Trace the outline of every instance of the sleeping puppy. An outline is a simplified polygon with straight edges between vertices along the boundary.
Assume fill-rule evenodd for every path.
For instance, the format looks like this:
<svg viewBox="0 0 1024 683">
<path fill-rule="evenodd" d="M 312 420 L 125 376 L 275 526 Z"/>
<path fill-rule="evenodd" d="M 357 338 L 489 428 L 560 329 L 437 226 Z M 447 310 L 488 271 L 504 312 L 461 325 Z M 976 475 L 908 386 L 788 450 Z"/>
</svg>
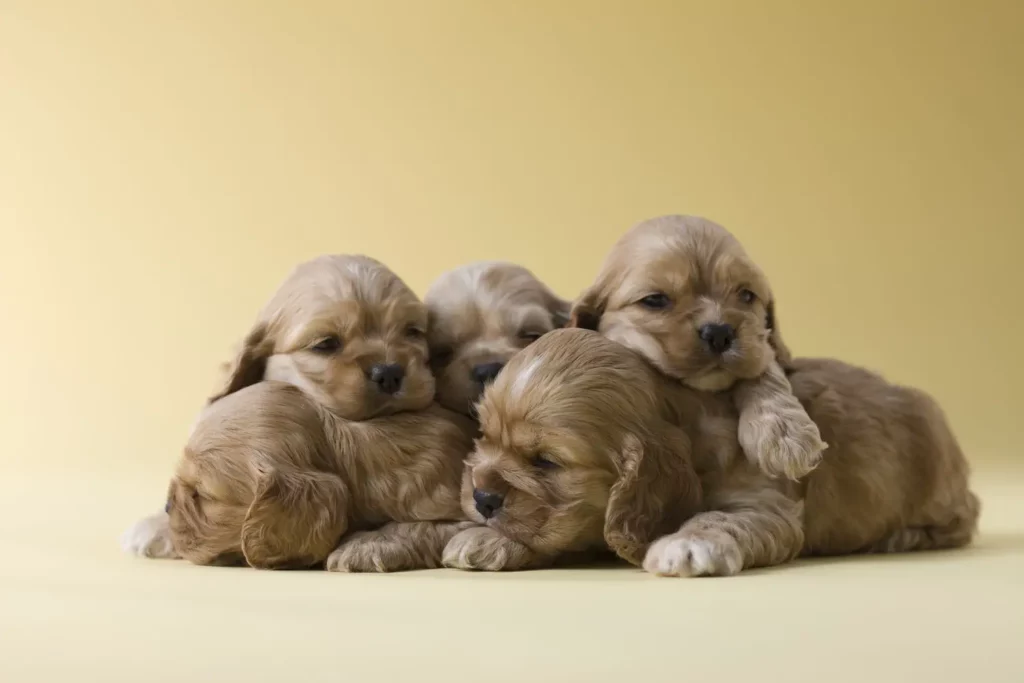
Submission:
<svg viewBox="0 0 1024 683">
<path fill-rule="evenodd" d="M 745 454 L 767 474 L 797 480 L 816 467 L 826 446 L 817 428 L 794 397 L 783 369 L 791 358 L 779 335 L 772 292 L 765 275 L 726 229 L 702 218 L 668 215 L 641 223 L 623 236 L 613 248 L 593 285 L 583 294 L 573 309 L 573 325 L 595 330 L 638 351 L 665 374 L 693 388 L 706 391 L 730 391 L 740 412 L 739 437 Z"/>
<path fill-rule="evenodd" d="M 282 284 L 261 311 L 234 358 L 225 368 L 224 378 L 207 405 L 262 380 L 276 380 L 295 385 L 319 405 L 339 417 L 354 420 L 424 409 L 432 403 L 435 385 L 427 363 L 427 309 L 401 279 L 380 262 L 364 256 L 328 255 L 298 265 Z M 167 514 L 160 513 L 137 522 L 121 539 L 126 552 L 149 557 L 176 557 L 169 536 Z"/>
<path fill-rule="evenodd" d="M 976 527 L 980 503 L 967 487 L 968 466 L 936 403 L 919 391 L 889 384 L 876 375 L 835 361 L 806 359 L 793 361 L 792 388 L 833 446 L 827 459 L 801 483 L 769 477 L 742 455 L 736 432 L 737 413 L 725 395 L 694 390 L 657 372 L 633 351 L 588 330 L 556 330 L 514 358 L 484 395 L 479 406 L 482 435 L 464 473 L 462 499 L 464 512 L 482 525 L 458 532 L 444 551 L 444 565 L 463 569 L 502 570 L 540 567 L 585 549 L 606 548 L 652 573 L 673 576 L 732 575 L 743 569 L 780 564 L 800 555 L 828 555 L 951 548 L 969 544 Z"/>
<path fill-rule="evenodd" d="M 444 545 L 458 530 L 466 527 L 459 505 L 459 487 L 464 455 L 470 451 L 476 427 L 472 421 L 435 405 L 424 410 L 356 421 L 342 419 L 300 388 L 276 381 L 263 381 L 232 393 L 210 405 L 194 429 L 170 486 L 168 501 L 170 541 L 177 554 L 196 564 L 246 564 L 258 568 L 303 568 L 323 565 L 333 571 L 394 571 L 439 566 Z"/>
<path fill-rule="evenodd" d="M 444 406 L 468 415 L 486 385 L 492 381 L 512 355 L 553 329 L 563 327 L 568 320 L 570 304 L 558 297 L 529 271 L 521 266 L 502 262 L 477 262 L 458 267 L 440 276 L 430 287 L 424 299 L 429 312 L 428 335 L 432 368 L 437 381 L 437 400 Z"/>
</svg>

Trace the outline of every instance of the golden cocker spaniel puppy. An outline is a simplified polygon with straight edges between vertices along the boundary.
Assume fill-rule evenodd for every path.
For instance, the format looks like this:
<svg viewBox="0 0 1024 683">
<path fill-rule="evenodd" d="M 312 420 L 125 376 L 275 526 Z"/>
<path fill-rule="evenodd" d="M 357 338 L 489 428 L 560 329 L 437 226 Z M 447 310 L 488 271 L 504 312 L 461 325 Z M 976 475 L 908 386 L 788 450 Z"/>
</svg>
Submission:
<svg viewBox="0 0 1024 683">
<path fill-rule="evenodd" d="M 887 383 L 875 374 L 832 360 L 795 359 L 790 377 L 793 389 L 832 446 L 820 466 L 801 482 L 769 477 L 743 455 L 737 437 L 737 412 L 726 395 L 694 390 L 657 372 L 632 350 L 589 330 L 569 329 L 553 332 L 513 358 L 479 403 L 482 436 L 467 463 L 462 495 L 464 512 L 482 525 L 464 530 L 453 536 L 444 552 L 444 565 L 466 569 L 501 570 L 540 567 L 587 550 L 605 548 L 654 574 L 674 576 L 731 575 L 743 569 L 780 564 L 799 556 L 953 548 L 969 543 L 976 528 L 980 502 L 968 488 L 968 466 L 936 403 L 921 392 Z"/>
<path fill-rule="evenodd" d="M 510 263 L 489 261 L 467 264 L 442 274 L 430 287 L 424 299 L 429 312 L 428 336 L 431 350 L 431 363 L 437 382 L 437 399 L 443 406 L 469 415 L 484 387 L 493 380 L 512 355 L 553 329 L 563 327 L 569 318 L 570 304 L 557 296 L 525 268 Z"/>
<path fill-rule="evenodd" d="M 298 266 L 265 305 L 233 361 L 226 368 L 225 379 L 200 416 L 192 435 L 201 426 L 210 433 L 208 412 L 226 398 L 264 380 L 282 382 L 295 387 L 331 420 L 359 421 L 428 409 L 434 396 L 434 380 L 429 368 L 426 337 L 427 309 L 398 276 L 377 261 L 363 256 L 323 256 Z M 128 531 L 122 541 L 128 552 L 151 557 L 175 557 L 179 554 L 171 540 L 169 521 L 166 512 L 142 520 Z M 423 424 L 404 418 L 387 427 L 399 445 L 407 441 L 422 447 L 412 434 L 402 437 L 403 424 L 419 430 Z M 448 456 L 460 460 L 466 451 L 460 444 L 437 442 L 434 449 L 454 448 Z M 434 409 L 428 419 L 448 424 L 453 420 Z M 349 447 L 338 451 L 359 462 Z M 398 463 L 402 458 L 395 454 L 384 461 Z M 377 451 L 375 446 L 367 445 L 366 457 Z M 281 401 L 268 401 L 279 411 Z M 239 452 L 247 452 L 243 442 L 238 443 Z M 223 420 L 222 409 L 214 412 Z M 440 434 L 427 428 L 426 434 Z M 343 433 L 358 429 L 350 426 Z"/>
<path fill-rule="evenodd" d="M 643 354 L 657 369 L 697 390 L 730 392 L 740 412 L 739 436 L 744 452 L 768 474 L 797 480 L 815 468 L 825 447 L 817 427 L 793 395 L 784 371 L 791 357 L 779 334 L 773 293 L 763 271 L 751 260 L 737 240 L 721 226 L 697 217 L 667 216 L 645 221 L 626 233 L 613 247 L 592 286 L 580 297 L 573 309 L 573 325 L 595 330 Z"/>
</svg>

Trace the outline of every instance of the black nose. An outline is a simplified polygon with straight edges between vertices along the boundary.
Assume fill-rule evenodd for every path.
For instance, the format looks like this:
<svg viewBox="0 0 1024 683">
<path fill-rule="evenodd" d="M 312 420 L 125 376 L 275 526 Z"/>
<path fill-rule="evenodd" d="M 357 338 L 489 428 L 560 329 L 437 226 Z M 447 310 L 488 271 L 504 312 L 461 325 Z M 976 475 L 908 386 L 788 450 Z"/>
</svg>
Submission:
<svg viewBox="0 0 1024 683">
<path fill-rule="evenodd" d="M 472 370 L 472 376 L 475 381 L 481 384 L 485 384 L 493 381 L 502 369 L 504 364 L 499 362 L 493 362 L 475 366 Z"/>
<path fill-rule="evenodd" d="M 699 330 L 699 335 L 701 339 L 710 350 L 716 353 L 723 353 L 730 348 L 735 338 L 735 330 L 730 324 L 705 324 Z"/>
<path fill-rule="evenodd" d="M 372 381 L 378 384 L 380 390 L 388 394 L 395 394 L 401 387 L 405 372 L 403 366 L 396 364 L 375 364 L 370 371 L 369 376 Z"/>
<path fill-rule="evenodd" d="M 502 507 L 504 496 L 496 493 L 474 489 L 473 496 L 476 510 L 485 518 L 490 519 Z"/>
</svg>

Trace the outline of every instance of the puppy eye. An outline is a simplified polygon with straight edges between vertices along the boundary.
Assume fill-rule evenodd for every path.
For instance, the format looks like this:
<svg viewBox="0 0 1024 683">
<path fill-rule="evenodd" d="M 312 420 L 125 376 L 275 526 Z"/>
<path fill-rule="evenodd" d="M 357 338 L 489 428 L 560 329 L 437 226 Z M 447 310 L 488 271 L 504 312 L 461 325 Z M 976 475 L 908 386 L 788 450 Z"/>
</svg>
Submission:
<svg viewBox="0 0 1024 683">
<path fill-rule="evenodd" d="M 341 348 L 341 341 L 336 337 L 331 336 L 322 339 L 310 347 L 312 350 L 318 353 L 327 354 L 335 352 Z"/>
<path fill-rule="evenodd" d="M 757 297 L 755 293 L 748 289 L 744 288 L 739 291 L 739 297 L 742 302 L 746 304 L 750 304 L 757 300 Z"/>
<path fill-rule="evenodd" d="M 411 325 L 406 328 L 405 334 L 408 338 L 413 339 L 421 339 L 425 337 L 425 332 L 419 327 L 415 325 Z"/>
<path fill-rule="evenodd" d="M 638 303 L 642 306 L 651 310 L 662 310 L 667 308 L 671 305 L 671 301 L 668 296 L 662 293 L 654 293 L 640 299 Z"/>
<path fill-rule="evenodd" d="M 531 464 L 536 468 L 545 470 L 558 469 L 560 466 L 544 455 L 536 455 L 531 460 Z"/>
<path fill-rule="evenodd" d="M 529 331 L 522 331 L 518 333 L 518 337 L 522 340 L 528 343 L 532 343 L 538 340 L 542 336 L 543 332 Z"/>
</svg>

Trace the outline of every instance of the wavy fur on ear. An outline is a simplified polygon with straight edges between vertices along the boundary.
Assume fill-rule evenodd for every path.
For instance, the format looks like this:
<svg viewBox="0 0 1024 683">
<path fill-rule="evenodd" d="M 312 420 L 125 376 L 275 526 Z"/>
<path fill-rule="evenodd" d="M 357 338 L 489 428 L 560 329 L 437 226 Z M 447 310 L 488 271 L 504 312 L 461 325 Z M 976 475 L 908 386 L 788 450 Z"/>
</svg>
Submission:
<svg viewBox="0 0 1024 683">
<path fill-rule="evenodd" d="M 634 435 L 627 435 L 622 447 L 619 478 L 611 489 L 605 520 L 604 535 L 608 545 L 618 556 L 636 566 L 641 566 L 647 549 L 654 540 L 677 529 L 684 520 L 700 511 L 702 504 L 702 491 L 700 481 L 693 468 L 690 458 L 690 441 L 683 431 L 666 425 L 666 437 L 641 439 Z"/>
<path fill-rule="evenodd" d="M 346 514 L 348 497 L 347 488 L 341 478 L 334 474 L 312 471 L 293 471 L 271 470 L 262 475 L 257 485 L 256 494 L 243 523 L 241 531 L 241 548 L 247 563 L 254 568 L 304 568 L 322 563 L 337 545 L 347 526 Z"/>
<path fill-rule="evenodd" d="M 599 303 L 597 293 L 592 289 L 584 293 L 575 303 L 572 307 L 567 327 L 598 331 L 603 311 L 603 305 Z"/>
<path fill-rule="evenodd" d="M 775 353 L 776 362 L 785 370 L 790 368 L 792 361 L 792 357 L 791 353 L 786 345 L 783 341 L 779 329 L 777 316 L 775 310 L 775 304 L 774 300 L 767 303 L 766 327 L 769 331 L 769 342 Z"/>
<path fill-rule="evenodd" d="M 226 370 L 226 377 L 221 388 L 208 399 L 208 403 L 212 403 L 226 396 L 258 382 L 263 379 L 266 371 L 267 361 L 271 352 L 271 344 L 268 338 L 268 327 L 264 324 L 258 324 L 248 333 L 243 342 L 242 347 L 228 366 Z"/>
</svg>

